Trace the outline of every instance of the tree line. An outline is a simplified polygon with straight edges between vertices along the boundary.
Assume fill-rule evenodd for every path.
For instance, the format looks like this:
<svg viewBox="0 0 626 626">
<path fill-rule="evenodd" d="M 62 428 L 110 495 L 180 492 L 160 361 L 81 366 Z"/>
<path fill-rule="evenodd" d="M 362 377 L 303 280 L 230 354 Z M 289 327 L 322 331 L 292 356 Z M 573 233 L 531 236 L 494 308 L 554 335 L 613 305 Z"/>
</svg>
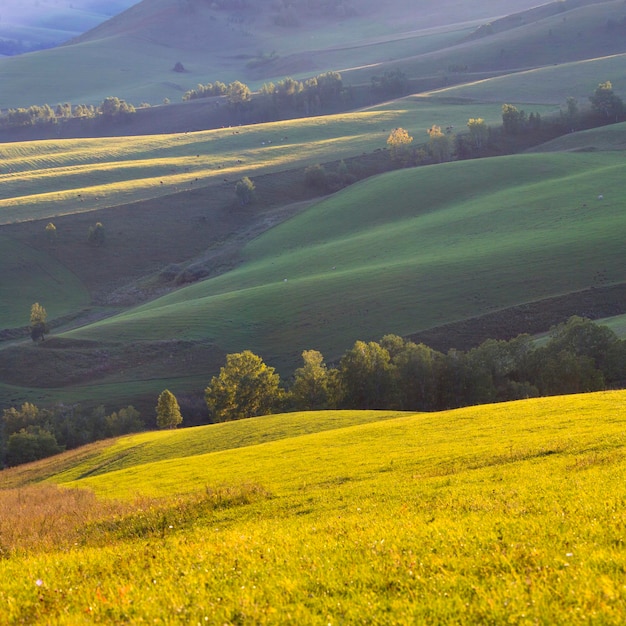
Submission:
<svg viewBox="0 0 626 626">
<path fill-rule="evenodd" d="M 277 114 L 281 112 L 301 111 L 306 115 L 320 111 L 338 101 L 344 89 L 341 75 L 337 72 L 327 72 L 303 81 L 287 77 L 275 83 L 265 83 L 258 92 L 253 93 L 248 86 L 238 80 L 227 85 L 219 81 L 214 83 L 200 84 L 194 89 L 188 90 L 183 96 L 183 101 L 187 101 L 206 98 L 225 97 L 229 105 L 234 108 L 245 106 L 257 112 L 268 114 Z"/>
<path fill-rule="evenodd" d="M 543 396 L 588 392 L 623 386 L 626 381 L 626 341 L 621 340 L 608 327 L 597 325 L 590 320 L 576 316 L 551 329 L 548 341 L 541 343 L 524 334 L 510 340 L 489 340 L 466 352 L 453 349 L 445 353 L 394 335 L 387 335 L 377 342 L 358 341 L 340 359 L 336 367 L 328 367 L 321 352 L 310 350 L 302 352 L 303 364 L 294 373 L 290 383 L 285 386 L 274 369 L 266 365 L 261 358 L 248 351 L 227 356 L 226 363 L 204 391 L 210 422 L 223 421 L 288 410 L 349 409 L 391 409 L 417 411 L 435 411 L 473 405 Z"/>
<path fill-rule="evenodd" d="M 97 106 L 84 104 L 74 105 L 67 103 L 59 104 L 54 108 L 47 104 L 18 108 L 10 108 L 0 116 L 0 128 L 28 127 L 43 124 L 54 124 L 73 119 L 92 119 L 98 117 L 107 120 L 124 117 L 133 113 L 137 110 L 133 105 L 120 98 L 111 96 L 104 99 L 101 104 Z"/>
<path fill-rule="evenodd" d="M 537 111 L 528 113 L 512 104 L 506 103 L 502 105 L 501 126 L 495 128 L 488 125 L 483 118 L 470 118 L 467 123 L 467 132 L 455 133 L 453 127 L 443 128 L 435 124 L 427 130 L 428 141 L 415 147 L 412 136 L 403 128 L 393 128 L 387 139 L 387 150 L 392 163 L 397 167 L 406 167 L 518 152 L 523 149 L 575 131 L 626 121 L 626 107 L 620 97 L 616 95 L 610 80 L 599 84 L 593 94 L 589 96 L 589 107 L 584 107 L 573 97 L 567 98 L 565 110 L 561 109 L 558 115 L 543 118 Z"/>
<path fill-rule="evenodd" d="M 285 382 L 275 369 L 249 350 L 227 355 L 225 364 L 203 390 L 207 412 L 201 422 L 206 423 L 222 422 L 286 411 L 340 409 L 433 411 L 534 397 L 598 391 L 626 386 L 626 341 L 619 339 L 613 331 L 588 319 L 575 316 L 552 328 L 546 340 L 538 341 L 527 335 L 520 335 L 510 340 L 490 339 L 467 351 L 452 349 L 445 353 L 392 334 L 385 335 L 378 341 L 358 341 L 344 353 L 335 365 L 328 365 L 318 350 L 304 350 L 301 364 Z M 40 408 L 27 402 L 20 407 L 4 409 L 0 422 L 0 461 L 4 467 L 38 459 L 100 439 L 143 430 L 147 425 L 132 405 L 107 415 L 102 405 L 88 411 L 79 405 Z M 159 396 L 151 422 L 160 428 L 174 428 L 184 421 L 175 395 L 166 389 Z"/>
</svg>

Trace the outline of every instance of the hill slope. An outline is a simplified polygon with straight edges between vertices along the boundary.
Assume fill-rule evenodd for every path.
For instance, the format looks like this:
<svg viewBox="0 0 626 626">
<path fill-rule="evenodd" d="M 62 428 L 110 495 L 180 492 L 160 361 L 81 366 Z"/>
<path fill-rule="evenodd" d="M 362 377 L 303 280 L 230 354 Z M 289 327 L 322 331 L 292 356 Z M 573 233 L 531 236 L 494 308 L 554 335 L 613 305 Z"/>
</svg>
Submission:
<svg viewBox="0 0 626 626">
<path fill-rule="evenodd" d="M 0 79 L 6 87 L 0 95 L 0 107 L 71 101 L 75 103 L 97 103 L 110 95 L 117 95 L 137 104 L 144 101 L 156 104 L 167 98 L 178 101 L 183 93 L 200 82 L 244 80 L 255 86 L 290 75 L 305 76 L 331 70 L 350 72 L 350 68 L 367 67 L 366 75 L 355 74 L 357 82 L 369 82 L 376 65 L 426 54 L 429 70 L 410 71 L 410 76 L 431 76 L 439 70 L 427 55 L 460 43 L 483 22 L 534 6 L 531 0 L 485 1 L 449 0 L 421 5 L 418 12 L 408 0 L 393 0 L 384 5 L 368 0 L 355 0 L 339 5 L 294 3 L 291 9 L 279 9 L 271 2 L 249 4 L 218 2 L 211 4 L 198 0 L 145 0 L 127 11 L 60 48 L 0 61 Z M 584 50 L 586 55 L 599 56 L 601 50 L 620 51 L 617 34 L 611 34 Z M 514 67 L 553 62 L 552 56 L 527 58 L 528 53 L 515 59 Z M 178 61 L 188 70 L 179 74 L 172 70 Z M 498 68 L 512 66 L 498 62 Z M 52 71 L 62 67 L 69 71 Z"/>
<path fill-rule="evenodd" d="M 156 456 L 128 458 L 125 469 L 99 467 L 100 455 L 81 467 L 101 472 L 66 485 L 94 488 L 101 495 L 125 498 L 125 505 L 104 502 L 73 490 L 30 489 L 0 493 L 2 503 L 20 501 L 25 518 L 13 517 L 14 507 L 0 507 L 5 556 L 0 562 L 0 591 L 9 621 L 76 623 L 87 619 L 112 622 L 164 620 L 174 624 L 209 621 L 270 624 L 285 616 L 300 623 L 359 623 L 366 613 L 374 624 L 387 622 L 391 614 L 399 623 L 439 622 L 473 624 L 531 620 L 555 624 L 585 624 L 590 613 L 605 624 L 620 624 L 626 614 L 621 571 L 626 559 L 620 536 L 624 520 L 621 485 L 625 476 L 623 391 L 477 407 L 431 415 L 406 415 L 342 428 L 339 419 L 333 430 L 307 434 L 290 430 L 298 423 L 315 424 L 316 414 L 254 418 L 261 434 L 264 420 L 287 427 L 281 439 L 181 458 L 167 450 L 172 438 L 184 439 L 184 433 L 144 435 Z M 188 432 L 188 436 L 213 433 L 217 439 L 240 424 L 225 424 Z M 67 468 L 67 458 L 46 461 L 49 477 Z M 30 543 L 30 528 L 44 528 L 38 543 Z M 121 452 L 129 439 L 113 444 Z M 71 470 L 57 480 L 77 477 Z"/>
</svg>

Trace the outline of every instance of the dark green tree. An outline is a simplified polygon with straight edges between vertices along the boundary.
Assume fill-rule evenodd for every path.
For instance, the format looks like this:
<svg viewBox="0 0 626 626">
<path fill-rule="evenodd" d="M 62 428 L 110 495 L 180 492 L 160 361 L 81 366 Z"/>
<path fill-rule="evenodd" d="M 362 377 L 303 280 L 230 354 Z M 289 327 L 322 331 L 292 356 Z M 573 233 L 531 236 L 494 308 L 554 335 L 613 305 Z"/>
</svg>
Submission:
<svg viewBox="0 0 626 626">
<path fill-rule="evenodd" d="M 98 246 L 104 245 L 105 241 L 105 230 L 103 225 L 101 222 L 97 222 L 94 226 L 90 226 L 88 230 L 88 242 L 93 245 Z"/>
<path fill-rule="evenodd" d="M 333 377 L 324 362 L 323 355 L 315 350 L 307 350 L 302 352 L 303 366 L 295 370 L 295 378 L 290 390 L 290 399 L 295 408 L 302 410 L 310 410 L 327 409 L 331 407 L 333 402 Z"/>
<path fill-rule="evenodd" d="M 246 176 L 237 182 L 235 189 L 235 193 L 241 205 L 244 206 L 250 204 L 254 201 L 255 197 L 255 185 L 251 179 Z"/>
<path fill-rule="evenodd" d="M 609 80 L 599 84 L 594 93 L 590 98 L 592 110 L 604 119 L 608 121 L 613 121 L 617 122 L 624 114 L 624 102 L 614 92 L 612 84 Z"/>
<path fill-rule="evenodd" d="M 518 110 L 514 105 L 508 104 L 504 104 L 502 107 L 502 115 L 503 129 L 505 134 L 514 135 L 518 134 L 523 131 L 526 123 L 526 115 L 523 110 Z"/>
<path fill-rule="evenodd" d="M 226 364 L 222 367 L 218 376 L 214 376 L 205 391 L 205 398 L 209 411 L 215 421 L 227 421 L 268 414 L 272 413 L 282 402 L 284 393 L 280 386 L 280 378 L 273 367 L 266 365 L 261 358 L 250 351 L 246 351 L 227 355 Z"/>
<path fill-rule="evenodd" d="M 5 463 L 8 467 L 38 460 L 62 452 L 63 450 L 52 433 L 38 426 L 30 426 L 8 436 L 5 452 Z"/>
<path fill-rule="evenodd" d="M 159 395 L 156 410 L 156 418 L 157 426 L 162 429 L 168 428 L 173 429 L 177 427 L 183 420 L 177 400 L 173 393 L 166 389 Z"/>
<path fill-rule="evenodd" d="M 378 343 L 357 341 L 351 349 L 347 351 L 341 359 L 338 370 L 342 393 L 342 403 L 346 408 L 365 409 L 384 409 L 389 408 L 394 396 L 394 373 L 389 352 Z"/>
</svg>

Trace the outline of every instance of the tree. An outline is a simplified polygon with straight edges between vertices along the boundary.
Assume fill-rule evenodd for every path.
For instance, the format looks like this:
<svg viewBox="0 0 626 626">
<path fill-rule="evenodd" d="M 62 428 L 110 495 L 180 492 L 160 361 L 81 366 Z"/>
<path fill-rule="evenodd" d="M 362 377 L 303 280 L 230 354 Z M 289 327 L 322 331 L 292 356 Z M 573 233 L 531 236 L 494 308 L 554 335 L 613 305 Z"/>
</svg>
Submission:
<svg viewBox="0 0 626 626">
<path fill-rule="evenodd" d="M 88 232 L 88 242 L 96 246 L 100 246 L 104 245 L 105 241 L 105 230 L 103 225 L 101 222 L 97 222 L 94 226 L 90 226 Z"/>
<path fill-rule="evenodd" d="M 46 237 L 48 242 L 51 246 L 55 244 L 57 236 L 57 230 L 55 225 L 50 221 L 45 228 Z"/>
<path fill-rule="evenodd" d="M 441 163 L 450 160 L 452 154 L 453 136 L 448 132 L 444 133 L 439 125 L 434 125 L 428 130 L 429 140 L 429 150 L 432 157 L 436 162 Z"/>
<path fill-rule="evenodd" d="M 331 378 L 322 354 L 315 350 L 306 350 L 302 352 L 303 366 L 295 371 L 295 379 L 290 391 L 291 399 L 296 408 L 303 410 L 328 409 L 331 404 L 332 389 Z"/>
<path fill-rule="evenodd" d="M 246 350 L 240 353 L 229 354 L 226 358 L 226 365 L 222 367 L 218 376 L 214 376 L 205 391 L 205 399 L 209 410 L 216 421 L 227 421 L 268 414 L 272 412 L 283 398 L 283 392 L 280 386 L 280 378 L 273 368 L 265 364 L 261 358 L 250 351 Z"/>
<path fill-rule="evenodd" d="M 508 104 L 504 104 L 502 107 L 502 113 L 503 129 L 505 134 L 514 135 L 519 133 L 523 130 L 526 120 L 526 116 L 524 112 L 517 109 L 514 105 Z"/>
<path fill-rule="evenodd" d="M 162 429 L 168 428 L 173 429 L 182 422 L 182 417 L 177 400 L 173 393 L 166 389 L 159 396 L 156 408 L 156 419 L 158 427 Z"/>
<path fill-rule="evenodd" d="M 569 96 L 566 101 L 567 107 L 567 115 L 566 117 L 569 129 L 571 130 L 575 130 L 578 124 L 580 112 L 578 102 L 576 98 Z"/>
<path fill-rule="evenodd" d="M 105 417 L 105 429 L 108 436 L 114 437 L 129 433 L 140 431 L 145 427 L 141 419 L 140 414 L 131 404 L 128 407 L 120 409 L 118 412 L 114 412 Z"/>
<path fill-rule="evenodd" d="M 306 185 L 312 187 L 320 189 L 326 189 L 328 182 L 328 178 L 327 173 L 323 165 L 315 164 L 305 168 L 304 176 Z"/>
<path fill-rule="evenodd" d="M 483 118 L 470 118 L 467 123 L 471 138 L 475 148 L 479 150 L 482 148 L 487 140 L 489 133 L 489 128 Z"/>
<path fill-rule="evenodd" d="M 251 100 L 251 93 L 249 87 L 239 81 L 234 81 L 228 85 L 226 93 L 228 101 L 230 105 L 238 108 Z"/>
<path fill-rule="evenodd" d="M 30 329 L 31 339 L 34 341 L 44 340 L 44 335 L 48 333 L 47 320 L 47 312 L 43 306 L 36 302 L 31 306 L 30 317 Z"/>
<path fill-rule="evenodd" d="M 411 160 L 411 151 L 410 146 L 413 140 L 413 139 L 404 128 L 399 127 L 394 129 L 393 129 L 387 139 L 387 145 L 391 160 L 400 165 L 407 165 Z"/>
<path fill-rule="evenodd" d="M 245 176 L 236 185 L 235 192 L 239 200 L 241 205 L 248 205 L 254 200 L 255 196 L 255 186 L 249 177 Z"/>
<path fill-rule="evenodd" d="M 134 113 L 135 111 L 134 106 L 117 97 L 108 97 L 99 105 L 99 110 L 103 117 L 110 119 L 120 115 Z"/>
<path fill-rule="evenodd" d="M 58 443 L 53 434 L 48 431 L 37 426 L 32 426 L 10 435 L 7 440 L 5 456 L 6 465 L 13 466 L 41 459 L 62 452 L 63 448 Z"/>
<path fill-rule="evenodd" d="M 616 121 L 624 114 L 624 102 L 614 93 L 612 83 L 608 81 L 599 84 L 594 93 L 590 98 L 592 110 L 600 115 L 607 120 Z"/>
<path fill-rule="evenodd" d="M 346 352 L 341 359 L 339 366 L 339 375 L 343 395 L 342 402 L 346 407 L 358 409 L 388 409 L 394 394 L 393 383 L 393 369 L 389 352 L 376 342 L 369 342 L 357 341 L 352 349 Z"/>
</svg>

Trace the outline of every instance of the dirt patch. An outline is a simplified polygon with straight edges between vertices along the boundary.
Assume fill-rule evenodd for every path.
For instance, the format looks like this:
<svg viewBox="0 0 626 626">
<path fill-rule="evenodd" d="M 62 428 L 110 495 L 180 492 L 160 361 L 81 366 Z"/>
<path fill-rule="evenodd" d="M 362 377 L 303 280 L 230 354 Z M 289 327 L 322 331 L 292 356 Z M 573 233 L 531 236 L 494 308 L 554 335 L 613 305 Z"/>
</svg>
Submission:
<svg viewBox="0 0 626 626">
<path fill-rule="evenodd" d="M 412 341 L 421 342 L 439 351 L 446 351 L 452 348 L 466 350 L 476 346 L 489 338 L 507 340 L 523 333 L 536 334 L 548 331 L 550 327 L 565 321 L 571 316 L 576 315 L 594 320 L 626 313 L 626 282 L 616 285 L 590 289 L 525 304 L 486 314 L 482 316 L 444 325 L 414 334 L 409 337 Z"/>
</svg>

